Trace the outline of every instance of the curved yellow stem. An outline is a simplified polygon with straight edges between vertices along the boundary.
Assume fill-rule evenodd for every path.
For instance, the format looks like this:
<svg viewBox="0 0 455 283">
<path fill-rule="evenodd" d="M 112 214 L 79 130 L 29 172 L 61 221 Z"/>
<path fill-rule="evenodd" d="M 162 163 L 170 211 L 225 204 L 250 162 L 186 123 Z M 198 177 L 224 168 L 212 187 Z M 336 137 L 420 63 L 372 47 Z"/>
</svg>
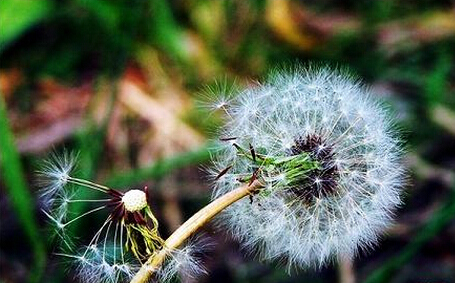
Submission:
<svg viewBox="0 0 455 283">
<path fill-rule="evenodd" d="M 163 263 L 169 252 L 177 248 L 187 239 L 224 209 L 230 205 L 248 195 L 250 195 L 260 188 L 260 182 L 256 180 L 251 184 L 246 184 L 218 198 L 200 210 L 190 218 L 183 224 L 166 240 L 162 249 L 150 257 L 142 266 L 130 282 L 133 283 L 143 283 L 148 282 L 148 280 L 151 276 Z"/>
</svg>

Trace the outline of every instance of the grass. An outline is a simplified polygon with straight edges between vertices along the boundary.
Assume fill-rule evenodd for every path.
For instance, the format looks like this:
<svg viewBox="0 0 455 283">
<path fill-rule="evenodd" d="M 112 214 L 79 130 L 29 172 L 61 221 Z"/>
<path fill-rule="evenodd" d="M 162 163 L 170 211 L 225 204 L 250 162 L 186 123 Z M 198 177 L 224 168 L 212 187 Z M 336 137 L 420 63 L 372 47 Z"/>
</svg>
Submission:
<svg viewBox="0 0 455 283">
<path fill-rule="evenodd" d="M 107 185 L 113 187 L 126 187 L 151 179 L 160 179 L 171 173 L 174 170 L 196 164 L 201 164 L 207 162 L 210 158 L 210 144 L 207 144 L 199 149 L 156 161 L 154 164 L 149 167 L 132 170 L 128 172 L 116 173 L 111 175 L 106 182 Z"/>
<path fill-rule="evenodd" d="M 2 0 L 0 3 L 1 27 L 0 38 L 0 52 L 4 49 L 27 30 L 40 21 L 49 16 L 53 8 L 53 2 L 46 0 Z"/>
<path fill-rule="evenodd" d="M 46 253 L 45 246 L 43 242 L 44 237 L 40 234 L 35 217 L 35 202 L 27 186 L 24 175 L 20 157 L 16 148 L 14 137 L 9 126 L 5 103 L 0 92 L 0 165 L 2 178 L 11 204 L 26 235 L 34 255 L 30 275 L 30 282 L 39 282 L 43 274 L 46 261 Z"/>
<path fill-rule="evenodd" d="M 418 230 L 419 232 L 413 236 L 409 243 L 395 256 L 389 259 L 378 268 L 371 273 L 364 282 L 367 283 L 375 283 L 390 282 L 399 269 L 401 268 L 413 258 L 424 245 L 434 237 L 445 227 L 451 222 L 455 214 L 455 185 L 451 194 L 451 195 L 444 205 L 437 211 L 434 214 L 426 224 Z"/>
</svg>

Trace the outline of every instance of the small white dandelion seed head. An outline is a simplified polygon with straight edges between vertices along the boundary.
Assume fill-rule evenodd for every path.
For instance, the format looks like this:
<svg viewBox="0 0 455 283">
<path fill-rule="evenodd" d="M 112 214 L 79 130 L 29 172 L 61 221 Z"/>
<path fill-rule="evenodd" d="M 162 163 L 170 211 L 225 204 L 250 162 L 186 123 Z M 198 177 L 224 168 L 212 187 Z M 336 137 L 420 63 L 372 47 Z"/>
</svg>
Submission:
<svg viewBox="0 0 455 283">
<path fill-rule="evenodd" d="M 143 209 L 147 206 L 147 199 L 146 194 L 144 191 L 136 189 L 132 189 L 134 190 L 130 190 L 123 195 L 122 200 L 126 210 L 130 212 L 134 212 L 139 211 Z"/>
<path fill-rule="evenodd" d="M 66 151 L 61 154 L 52 154 L 50 159 L 46 160 L 43 168 L 39 173 L 42 186 L 42 196 L 46 199 L 45 206 L 42 210 L 52 225 L 53 231 L 58 241 L 55 254 L 66 258 L 76 264 L 77 276 L 84 282 L 102 282 L 111 283 L 130 280 L 143 259 L 153 254 L 164 242 L 158 234 L 158 224 L 151 211 L 147 209 L 146 187 L 142 190 L 134 189 L 124 193 L 96 183 L 73 176 L 73 172 L 76 156 Z M 95 214 L 103 211 L 108 216 L 88 242 L 87 246 L 81 250 L 75 245 L 76 239 L 73 234 L 68 232 L 67 227 L 83 219 L 88 219 Z M 84 204 L 84 208 L 81 212 L 79 204 Z"/>
<path fill-rule="evenodd" d="M 262 168 L 260 179 L 265 182 L 264 192 L 253 196 L 253 202 L 247 198 L 234 203 L 219 219 L 244 245 L 264 259 L 287 259 L 289 266 L 320 266 L 341 256 L 351 257 L 361 249 L 367 249 L 375 245 L 382 230 L 391 223 L 394 209 L 400 204 L 400 197 L 405 177 L 405 171 L 400 161 L 402 152 L 395 128 L 389 114 L 372 96 L 369 90 L 345 72 L 321 68 L 310 67 L 309 69 L 298 68 L 290 72 L 276 72 L 271 75 L 267 83 L 241 91 L 231 103 L 228 122 L 223 130 L 225 136 L 237 137 L 235 142 L 240 148 L 248 149 L 250 143 L 262 156 L 291 158 L 289 162 L 300 162 L 293 159 L 296 155 L 308 156 L 319 165 L 306 172 Z M 244 158 L 230 143 L 220 142 L 220 150 L 213 158 L 214 168 L 212 172 L 214 177 L 224 168 L 231 167 L 224 177 L 215 180 L 213 199 L 239 187 L 239 182 L 228 181 L 251 177 L 256 167 L 250 159 Z"/>
</svg>

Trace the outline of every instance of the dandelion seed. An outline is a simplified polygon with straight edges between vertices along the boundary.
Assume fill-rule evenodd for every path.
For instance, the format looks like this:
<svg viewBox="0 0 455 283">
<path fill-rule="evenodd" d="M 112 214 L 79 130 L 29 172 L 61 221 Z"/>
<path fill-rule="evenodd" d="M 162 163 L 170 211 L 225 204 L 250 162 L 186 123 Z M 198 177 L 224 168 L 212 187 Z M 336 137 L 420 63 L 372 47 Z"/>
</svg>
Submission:
<svg viewBox="0 0 455 283">
<path fill-rule="evenodd" d="M 249 199 L 243 199 L 230 206 L 220 219 L 244 245 L 265 259 L 287 259 L 288 266 L 320 266 L 337 257 L 352 257 L 361 249 L 368 249 L 376 243 L 382 230 L 391 223 L 394 209 L 400 204 L 400 195 L 404 181 L 404 170 L 400 162 L 401 153 L 400 142 L 386 111 L 359 82 L 339 71 L 332 71 L 325 68 L 274 73 L 268 83 L 241 91 L 227 109 L 229 119 L 223 131 L 223 136 L 236 137 L 234 144 L 221 140 L 219 153 L 214 159 L 213 177 L 215 184 L 213 198 L 219 197 L 235 189 L 240 183 L 258 179 L 265 187 Z M 220 169 L 230 167 L 229 171 L 219 179 Z"/>
<path fill-rule="evenodd" d="M 226 79 L 218 82 L 216 84 L 206 87 L 205 91 L 201 95 L 201 99 L 199 102 L 199 106 L 212 112 L 223 111 L 221 112 L 227 113 L 227 108 L 229 108 L 230 103 L 233 98 L 233 95 L 236 91 L 236 87 L 235 82 L 229 83 Z M 216 92 L 216 96 L 212 95 Z"/>
<path fill-rule="evenodd" d="M 183 248 L 169 251 L 168 256 L 164 264 L 157 272 L 157 276 L 158 281 L 163 283 L 170 282 L 177 278 L 186 279 L 192 278 L 193 279 L 197 278 L 207 273 L 202 260 L 205 255 L 204 254 L 212 248 L 212 244 L 202 235 L 188 239 Z"/>
<path fill-rule="evenodd" d="M 62 193 L 63 188 L 67 182 L 68 174 L 75 169 L 75 162 L 78 155 L 65 150 L 60 154 L 55 153 L 55 152 L 50 155 L 49 159 L 45 160 L 41 170 L 37 172 L 38 174 L 38 185 L 42 188 L 40 191 L 40 195 L 42 199 L 46 205 L 51 205 L 52 200 L 53 201 L 56 194 Z"/>
</svg>

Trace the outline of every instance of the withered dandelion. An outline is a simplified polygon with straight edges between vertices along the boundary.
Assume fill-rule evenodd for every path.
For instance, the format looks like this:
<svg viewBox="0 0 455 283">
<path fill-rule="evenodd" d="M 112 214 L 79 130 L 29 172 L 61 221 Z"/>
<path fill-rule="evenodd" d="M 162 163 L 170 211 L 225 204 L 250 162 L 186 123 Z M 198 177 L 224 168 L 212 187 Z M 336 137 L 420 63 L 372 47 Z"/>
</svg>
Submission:
<svg viewBox="0 0 455 283">
<path fill-rule="evenodd" d="M 57 254 L 75 260 L 78 276 L 85 282 L 115 282 L 125 279 L 129 279 L 143 262 L 158 249 L 162 247 L 164 241 L 158 233 L 158 223 L 149 205 L 147 187 L 140 189 L 132 189 L 124 192 L 72 176 L 72 172 L 75 167 L 76 159 L 75 155 L 64 151 L 61 155 L 54 153 L 44 164 L 43 168 L 39 172 L 42 196 L 47 208 L 42 211 L 51 221 L 62 244 Z M 107 218 L 83 249 L 74 246 L 72 239 L 66 231 L 70 225 L 83 218 L 102 212 L 107 213 Z M 93 208 L 74 216 L 71 207 L 76 203 L 84 203 Z M 97 198 L 84 199 L 78 198 L 78 190 L 86 190 L 96 192 Z"/>
</svg>

